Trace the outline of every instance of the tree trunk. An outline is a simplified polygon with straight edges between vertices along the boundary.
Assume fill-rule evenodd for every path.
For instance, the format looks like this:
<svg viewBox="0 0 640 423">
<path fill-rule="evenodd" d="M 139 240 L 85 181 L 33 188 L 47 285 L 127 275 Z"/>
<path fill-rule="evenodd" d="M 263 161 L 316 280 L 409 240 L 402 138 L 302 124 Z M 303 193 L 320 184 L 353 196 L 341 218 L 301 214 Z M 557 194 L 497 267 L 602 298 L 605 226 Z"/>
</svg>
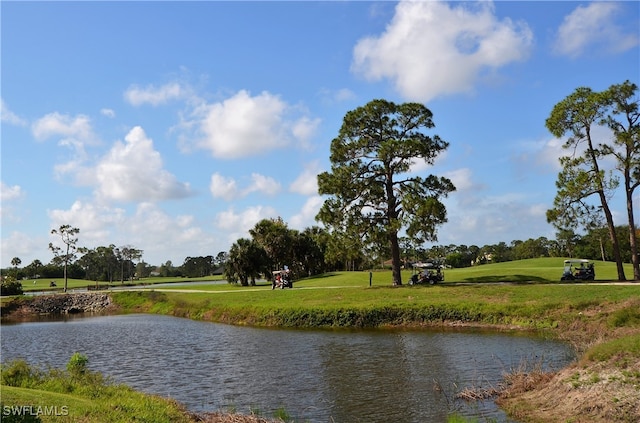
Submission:
<svg viewBox="0 0 640 423">
<path fill-rule="evenodd" d="M 392 271 L 393 285 L 398 286 L 402 285 L 401 270 L 401 266 L 400 249 L 398 239 L 397 232 L 393 231 L 389 233 L 389 239 L 391 251 L 392 261 Z"/>
<path fill-rule="evenodd" d="M 618 281 L 625 281 L 626 279 L 625 275 L 622 261 L 620 253 L 620 249 L 618 240 L 612 215 L 607 202 L 604 192 L 601 190 L 599 193 L 603 210 L 604 211 L 609 231 L 612 244 L 612 248 L 616 265 L 618 277 Z"/>
<path fill-rule="evenodd" d="M 634 280 L 640 280 L 640 259 L 638 255 L 638 251 L 636 231 L 633 212 L 632 190 L 628 189 L 626 190 L 627 194 L 627 206 L 629 230 L 631 253 L 632 267 L 633 265 Z"/>
</svg>

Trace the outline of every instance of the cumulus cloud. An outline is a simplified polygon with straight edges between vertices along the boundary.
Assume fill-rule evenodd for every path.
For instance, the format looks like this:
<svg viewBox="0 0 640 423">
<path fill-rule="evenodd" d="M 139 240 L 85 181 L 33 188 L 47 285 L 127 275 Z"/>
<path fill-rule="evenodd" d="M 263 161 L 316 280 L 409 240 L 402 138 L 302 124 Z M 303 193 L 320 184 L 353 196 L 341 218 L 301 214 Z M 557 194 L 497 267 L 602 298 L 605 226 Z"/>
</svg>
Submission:
<svg viewBox="0 0 640 423">
<path fill-rule="evenodd" d="M 157 204 L 146 202 L 139 203 L 131 215 L 123 209 L 82 201 L 75 201 L 68 210 L 57 209 L 48 211 L 52 229 L 69 222 L 80 229 L 80 244 L 84 246 L 117 245 L 131 245 L 143 251 L 143 258 L 146 262 L 158 265 L 171 259 L 183 261 L 184 257 L 175 257 L 176 251 L 188 251 L 195 255 L 208 255 L 214 240 L 203 232 L 191 215 L 171 216 L 159 208 Z M 50 241 L 54 243 L 59 242 L 59 237 L 51 237 Z"/>
<path fill-rule="evenodd" d="M 210 191 L 214 198 L 222 198 L 228 201 L 233 199 L 237 197 L 239 193 L 236 181 L 232 178 L 228 178 L 223 176 L 218 173 L 214 173 L 211 177 L 210 186 Z"/>
<path fill-rule="evenodd" d="M 209 150 L 215 158 L 233 159 L 257 155 L 293 144 L 306 144 L 315 131 L 319 121 L 305 116 L 298 117 L 294 116 L 298 111 L 275 95 L 266 92 L 253 96 L 245 90 L 241 90 L 233 96 L 219 103 L 200 105 L 193 114 L 194 121 L 185 123 L 184 127 L 196 126 L 200 132 L 199 140 L 195 143 L 195 147 Z"/>
<path fill-rule="evenodd" d="M 4 202 L 20 198 L 23 194 L 21 187 L 19 185 L 15 185 L 11 186 L 7 185 L 2 181 L 0 181 L 0 201 Z"/>
<path fill-rule="evenodd" d="M 526 23 L 515 23 L 509 19 L 497 20 L 492 2 L 482 2 L 476 5 L 458 4 L 454 5 L 443 2 L 428 1 L 424 2 L 402 2 L 397 5 L 394 18 L 382 35 L 361 39 L 354 48 L 352 70 L 370 80 L 390 79 L 402 96 L 410 100 L 425 102 L 442 95 L 471 91 L 483 71 L 495 69 L 526 58 L 533 42 L 533 34 Z"/>
<path fill-rule="evenodd" d="M 451 199 L 446 200 L 449 222 L 440 229 L 440 237 L 444 243 L 463 243 L 467 245 L 474 244 L 480 246 L 487 245 L 519 239 L 524 240 L 529 238 L 531 233 L 536 233 L 542 236 L 552 235 L 554 229 L 546 223 L 546 211 L 550 205 L 538 202 L 531 202 L 531 198 L 527 194 L 519 193 L 507 193 L 500 195 L 469 195 L 459 196 L 453 195 Z"/>
<path fill-rule="evenodd" d="M 600 51 L 611 53 L 617 53 L 625 51 L 638 45 L 639 39 L 637 28 L 627 32 L 621 27 L 615 23 L 615 16 L 620 10 L 620 5 L 613 2 L 594 2 L 585 6 L 581 5 L 564 18 L 563 22 L 558 30 L 554 50 L 558 54 L 575 58 L 594 48 Z"/>
<path fill-rule="evenodd" d="M 20 117 L 10 110 L 3 99 L 0 99 L 0 116 L 1 122 L 8 124 L 19 126 L 27 126 L 27 120 Z"/>
<path fill-rule="evenodd" d="M 90 245 L 103 245 L 106 240 L 110 239 L 111 229 L 122 226 L 125 216 L 124 210 L 119 208 L 112 208 L 78 200 L 76 200 L 68 210 L 58 209 L 48 210 L 47 213 L 50 219 L 51 229 L 56 229 L 63 225 L 73 222 L 73 226 L 79 228 L 82 234 L 83 244 Z M 59 236 L 52 236 L 52 241 L 59 242 Z"/>
<path fill-rule="evenodd" d="M 17 200 L 23 197 L 24 193 L 19 185 L 15 185 L 11 186 L 7 185 L 2 181 L 0 181 L 0 216 L 3 221 L 20 221 L 24 211 L 12 205 L 12 201 Z"/>
<path fill-rule="evenodd" d="M 472 173 L 471 169 L 467 168 L 461 168 L 449 172 L 445 172 L 444 176 L 450 179 L 456 188 L 456 191 L 460 192 L 469 191 L 475 191 L 483 189 L 484 185 L 475 181 Z"/>
<path fill-rule="evenodd" d="M 124 100 L 134 106 L 140 106 L 146 104 L 154 106 L 165 104 L 172 100 L 183 98 L 189 94 L 189 90 L 178 83 L 173 82 L 157 87 L 152 85 L 142 88 L 136 85 L 129 87 L 124 94 Z"/>
<path fill-rule="evenodd" d="M 318 193 L 317 175 L 321 172 L 318 161 L 314 161 L 306 165 L 302 173 L 293 181 L 289 187 L 289 191 L 304 195 L 314 195 Z"/>
<path fill-rule="evenodd" d="M 54 137 L 60 137 L 59 145 L 75 146 L 77 150 L 87 144 L 94 144 L 97 140 L 92 128 L 90 118 L 84 115 L 71 116 L 55 112 L 46 115 L 35 122 L 32 126 L 32 133 L 37 140 L 42 141 Z"/>
<path fill-rule="evenodd" d="M 256 192 L 263 193 L 269 195 L 274 195 L 278 193 L 281 189 L 281 185 L 274 178 L 266 176 L 256 173 L 252 173 L 251 178 L 251 185 L 245 190 L 245 194 Z"/>
<path fill-rule="evenodd" d="M 231 243 L 242 237 L 248 237 L 248 231 L 255 226 L 256 223 L 263 219 L 274 218 L 278 217 L 276 210 L 271 207 L 267 207 L 258 205 L 260 206 L 249 207 L 239 214 L 232 208 L 217 214 L 215 218 L 215 226 L 228 233 L 227 241 Z"/>
<path fill-rule="evenodd" d="M 41 249 L 43 244 L 48 246 L 48 241 L 32 235 L 17 231 L 13 231 L 7 236 L 2 238 L 0 245 L 0 267 L 5 268 L 10 266 L 11 260 L 14 257 L 21 257 L 23 267 L 36 259 L 42 260 L 42 256 L 35 253 Z"/>
<path fill-rule="evenodd" d="M 243 189 L 240 189 L 235 179 L 223 176 L 218 173 L 214 173 L 211 178 L 210 186 L 210 190 L 214 198 L 222 198 L 228 201 L 246 196 L 255 192 L 262 193 L 268 195 L 274 195 L 281 191 L 281 184 L 273 178 L 256 173 L 251 173 L 251 183 Z"/>
<path fill-rule="evenodd" d="M 153 259 L 152 263 L 163 263 L 168 259 L 175 256 L 175 251 L 188 251 L 193 255 L 211 255 L 210 249 L 214 239 L 210 236 L 205 234 L 192 215 L 185 215 L 171 216 L 161 209 L 155 203 L 143 202 L 138 205 L 134 215 L 127 220 L 129 231 L 123 229 L 122 233 L 128 233 L 135 245 L 139 245 L 144 251 L 144 256 Z M 180 261 L 186 257 L 179 257 Z"/>
<path fill-rule="evenodd" d="M 318 195 L 314 195 L 307 199 L 299 213 L 292 216 L 289 220 L 292 228 L 300 230 L 304 230 L 306 228 L 317 224 L 315 218 L 319 211 L 324 201 L 322 197 Z"/>
<path fill-rule="evenodd" d="M 66 163 L 59 163 L 54 166 L 56 176 L 61 176 L 65 174 L 75 174 L 77 179 L 84 183 L 93 178 L 91 174 L 86 172 L 86 170 L 83 166 L 87 159 L 86 147 L 100 144 L 99 138 L 95 134 L 92 127 L 90 117 L 81 114 L 74 116 L 54 112 L 46 115 L 34 122 L 31 129 L 34 136 L 38 141 L 42 141 L 52 138 L 57 138 L 59 146 L 67 147 L 73 150 L 74 154 Z"/>
<path fill-rule="evenodd" d="M 125 136 L 125 142 L 116 142 L 108 154 L 100 161 L 95 170 L 97 185 L 97 193 L 101 198 L 122 201 L 144 201 L 161 200 L 187 197 L 190 193 L 189 184 L 178 182 L 174 176 L 163 168 L 163 162 L 159 152 L 154 149 L 153 142 L 140 126 L 134 128 Z"/>
</svg>

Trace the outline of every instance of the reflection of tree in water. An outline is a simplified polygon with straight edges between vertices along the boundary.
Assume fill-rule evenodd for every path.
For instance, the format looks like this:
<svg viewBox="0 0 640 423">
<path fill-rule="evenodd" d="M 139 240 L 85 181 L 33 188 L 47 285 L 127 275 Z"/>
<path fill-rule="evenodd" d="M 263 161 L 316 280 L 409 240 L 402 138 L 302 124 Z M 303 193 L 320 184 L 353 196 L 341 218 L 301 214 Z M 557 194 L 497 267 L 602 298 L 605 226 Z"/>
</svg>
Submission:
<svg viewBox="0 0 640 423">
<path fill-rule="evenodd" d="M 435 334 L 413 333 L 366 332 L 352 334 L 352 336 L 336 338 L 322 347 L 321 354 L 325 370 L 325 382 L 329 389 L 326 395 L 332 398 L 332 418 L 336 421 L 354 421 L 352 416 L 357 416 L 362 422 L 413 421 L 446 421 L 447 414 L 452 411 L 444 394 L 433 387 L 444 377 L 448 377 L 444 358 L 446 354 L 436 342 L 431 342 Z"/>
</svg>

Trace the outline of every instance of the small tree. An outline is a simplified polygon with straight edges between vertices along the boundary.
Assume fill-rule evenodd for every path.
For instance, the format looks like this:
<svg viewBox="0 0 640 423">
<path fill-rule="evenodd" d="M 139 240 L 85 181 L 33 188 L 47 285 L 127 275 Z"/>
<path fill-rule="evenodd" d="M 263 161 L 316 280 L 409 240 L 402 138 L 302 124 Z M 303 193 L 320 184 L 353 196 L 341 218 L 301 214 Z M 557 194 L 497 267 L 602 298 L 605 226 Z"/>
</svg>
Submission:
<svg viewBox="0 0 640 423">
<path fill-rule="evenodd" d="M 67 268 L 69 263 L 75 258 L 75 254 L 77 250 L 77 245 L 78 239 L 76 235 L 79 233 L 80 229 L 67 225 L 62 225 L 57 229 L 52 229 L 51 234 L 59 235 L 64 245 L 64 253 L 62 247 L 56 246 L 49 242 L 49 248 L 53 253 L 56 259 L 62 263 L 64 268 L 64 292 L 67 292 L 68 283 L 67 274 Z"/>
<path fill-rule="evenodd" d="M 270 276 L 270 262 L 267 254 L 263 247 L 253 240 L 242 238 L 236 241 L 230 248 L 228 259 L 224 271 L 225 278 L 231 283 L 236 283 L 239 281 L 242 286 L 248 286 L 251 279 L 251 285 L 255 285 L 255 279 L 262 274 Z"/>
</svg>

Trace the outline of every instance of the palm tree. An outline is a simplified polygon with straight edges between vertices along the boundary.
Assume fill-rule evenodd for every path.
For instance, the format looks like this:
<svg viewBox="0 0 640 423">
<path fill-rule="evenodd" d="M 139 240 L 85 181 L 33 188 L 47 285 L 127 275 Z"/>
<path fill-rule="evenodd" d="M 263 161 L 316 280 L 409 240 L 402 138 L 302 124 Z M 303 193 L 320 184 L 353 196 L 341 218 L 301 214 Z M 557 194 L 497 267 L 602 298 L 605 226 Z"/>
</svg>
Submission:
<svg viewBox="0 0 640 423">
<path fill-rule="evenodd" d="M 14 266 L 15 272 L 15 279 L 17 282 L 18 278 L 18 267 L 21 263 L 21 259 L 18 257 L 13 257 L 11 261 L 12 266 Z"/>
</svg>

